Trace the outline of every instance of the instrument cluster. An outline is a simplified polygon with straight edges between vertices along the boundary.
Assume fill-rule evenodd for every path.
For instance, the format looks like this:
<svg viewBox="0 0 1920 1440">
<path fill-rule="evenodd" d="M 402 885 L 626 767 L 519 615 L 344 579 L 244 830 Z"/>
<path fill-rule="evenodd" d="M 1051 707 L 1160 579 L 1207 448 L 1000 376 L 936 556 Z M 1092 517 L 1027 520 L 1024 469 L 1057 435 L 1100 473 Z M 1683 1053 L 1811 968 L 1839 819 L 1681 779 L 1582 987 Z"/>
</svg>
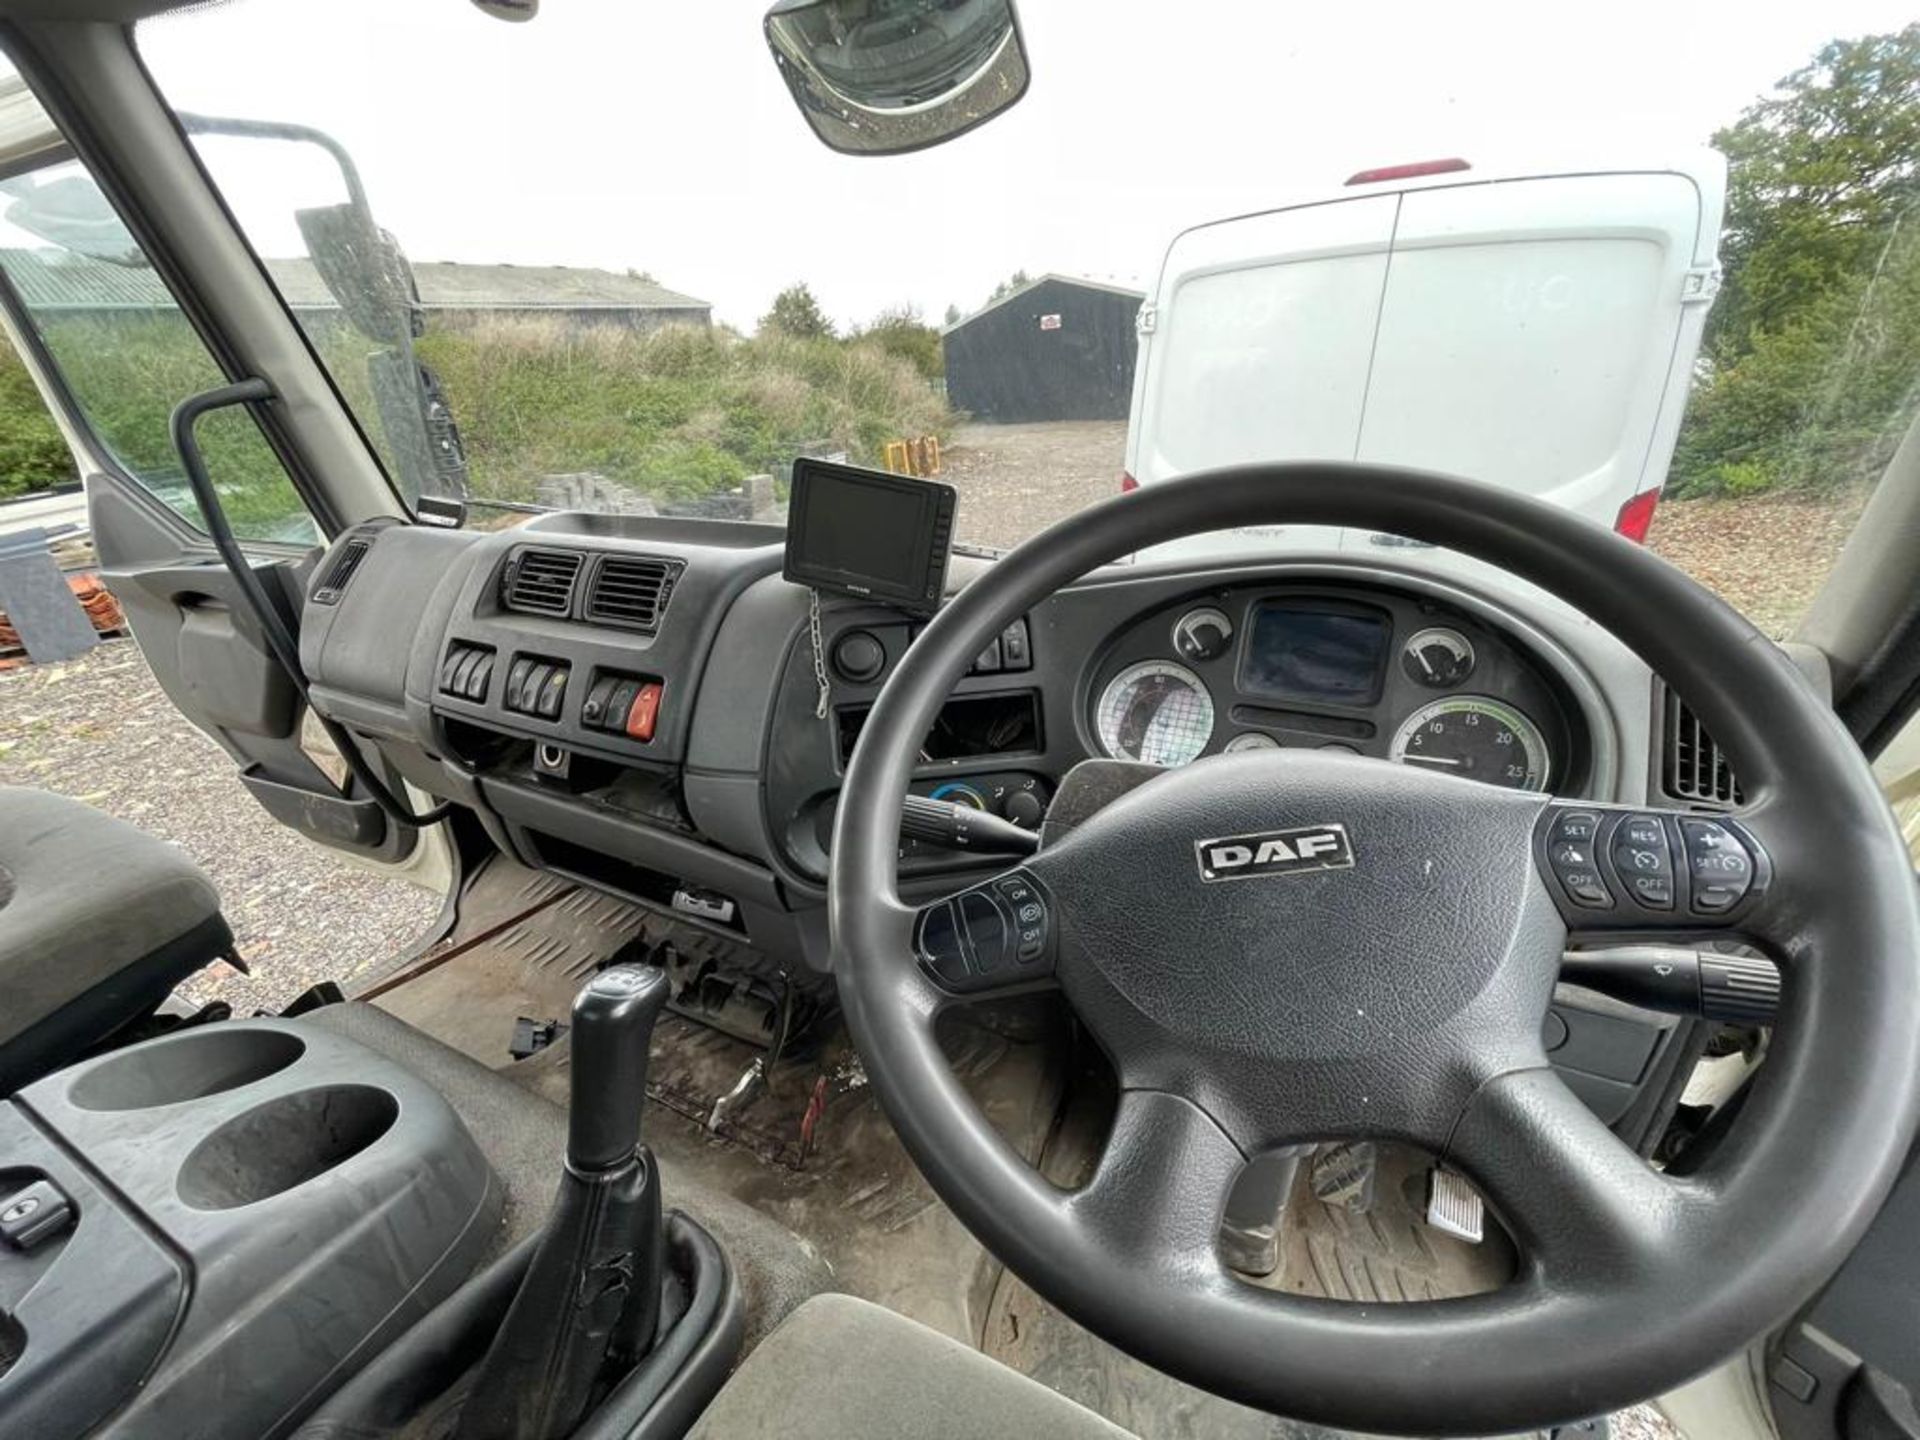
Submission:
<svg viewBox="0 0 1920 1440">
<path fill-rule="evenodd" d="M 1090 693 L 1090 729 L 1101 753 L 1171 768 L 1217 753 L 1300 746 L 1351 751 L 1519 790 L 1569 792 L 1584 779 L 1587 746 L 1568 718 L 1574 711 L 1552 674 L 1517 637 L 1430 598 L 1380 587 L 1297 585 L 1248 588 L 1192 598 L 1141 617 L 1121 631 L 1096 665 Z"/>
</svg>

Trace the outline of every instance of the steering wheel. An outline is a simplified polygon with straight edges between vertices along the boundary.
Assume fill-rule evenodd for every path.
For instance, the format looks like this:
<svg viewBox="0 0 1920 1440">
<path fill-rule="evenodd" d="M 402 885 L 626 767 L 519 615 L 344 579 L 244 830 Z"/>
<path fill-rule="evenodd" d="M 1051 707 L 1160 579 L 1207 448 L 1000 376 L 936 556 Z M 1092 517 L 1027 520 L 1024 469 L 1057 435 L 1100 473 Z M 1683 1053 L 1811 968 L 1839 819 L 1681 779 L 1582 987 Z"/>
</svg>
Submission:
<svg viewBox="0 0 1920 1440">
<path fill-rule="evenodd" d="M 1786 1317 L 1838 1267 L 1880 1207 L 1913 1140 L 1920 1099 L 1920 906 L 1902 838 L 1858 748 L 1777 647 L 1673 567 L 1586 520 L 1480 483 L 1369 464 L 1243 466 L 1136 491 L 1067 518 L 1016 549 L 946 605 L 888 679 L 850 762 L 834 832 L 830 894 L 836 972 L 849 1027 L 884 1108 L 934 1189 L 993 1254 L 1081 1325 L 1172 1376 L 1269 1412 L 1376 1433 L 1490 1434 L 1585 1418 L 1660 1393 L 1720 1362 Z M 1351 755 L 1279 749 L 1205 759 L 1134 788 L 1014 869 L 948 902 L 912 907 L 896 891 L 900 814 L 918 744 L 965 667 L 1008 623 L 1095 566 L 1167 539 L 1228 527 L 1281 523 L 1369 527 L 1452 547 L 1535 583 L 1607 627 L 1680 692 L 1730 757 L 1746 796 L 1735 815 L 1570 804 Z M 1780 1020 L 1741 1114 L 1711 1155 L 1686 1175 L 1656 1171 L 1622 1144 L 1550 1070 L 1540 1033 L 1570 931 L 1573 939 L 1741 938 L 1771 954 L 1782 970 Z M 1517 1276 L 1495 1292 L 1439 1301 L 1369 1305 L 1285 1295 L 1234 1278 L 1215 1253 L 1225 1196 L 1246 1159 L 1285 1145 L 1361 1136 L 1418 1145 L 1474 1181 L 1521 1250 Z M 1110 1136 L 1086 1186 L 1059 1190 L 1006 1145 L 956 1082 L 933 1035 L 936 1014 L 965 998 L 1055 985 L 1113 1064 L 1120 1092 Z M 1579 869 L 1630 820 L 1658 826 L 1674 866 L 1665 909 Z"/>
</svg>

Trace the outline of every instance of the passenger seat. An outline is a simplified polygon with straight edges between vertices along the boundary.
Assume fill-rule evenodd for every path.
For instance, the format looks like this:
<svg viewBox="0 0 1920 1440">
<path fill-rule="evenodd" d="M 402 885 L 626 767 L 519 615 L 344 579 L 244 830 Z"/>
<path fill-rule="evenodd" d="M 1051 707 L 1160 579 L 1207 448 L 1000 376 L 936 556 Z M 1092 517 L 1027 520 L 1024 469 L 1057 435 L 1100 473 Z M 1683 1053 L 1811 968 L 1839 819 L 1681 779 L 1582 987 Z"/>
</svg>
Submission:
<svg viewBox="0 0 1920 1440">
<path fill-rule="evenodd" d="M 152 1013 L 183 978 L 232 951 L 233 939 L 212 883 L 178 848 L 77 801 L 30 789 L 0 786 L 0 1095 L 6 1095 L 75 1060 L 132 1022 Z"/>
</svg>

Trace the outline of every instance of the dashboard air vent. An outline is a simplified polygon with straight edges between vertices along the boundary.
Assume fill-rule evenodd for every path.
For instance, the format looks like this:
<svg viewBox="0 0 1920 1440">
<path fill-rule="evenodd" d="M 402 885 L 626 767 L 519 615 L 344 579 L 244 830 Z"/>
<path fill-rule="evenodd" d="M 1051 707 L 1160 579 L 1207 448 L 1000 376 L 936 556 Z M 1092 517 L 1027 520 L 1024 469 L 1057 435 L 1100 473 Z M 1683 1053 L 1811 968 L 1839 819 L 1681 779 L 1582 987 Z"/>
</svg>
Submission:
<svg viewBox="0 0 1920 1440">
<path fill-rule="evenodd" d="M 682 568 L 680 562 L 654 557 L 609 556 L 603 559 L 590 581 L 585 616 L 592 621 L 654 633 Z"/>
<path fill-rule="evenodd" d="M 322 577 L 312 596 L 314 604 L 333 605 L 338 603 L 353 575 L 364 559 L 370 547 L 369 541 L 353 540 L 342 548 Z"/>
<path fill-rule="evenodd" d="M 1664 684 L 1660 685 L 1662 717 L 1661 783 L 1666 796 L 1680 801 L 1715 808 L 1726 808 L 1743 803 L 1742 792 L 1723 753 L 1681 698 Z"/>
<path fill-rule="evenodd" d="M 564 616 L 571 614 L 575 589 L 584 558 L 579 552 L 523 548 L 510 557 L 502 578 L 502 605 L 506 610 L 539 615 Z"/>
</svg>

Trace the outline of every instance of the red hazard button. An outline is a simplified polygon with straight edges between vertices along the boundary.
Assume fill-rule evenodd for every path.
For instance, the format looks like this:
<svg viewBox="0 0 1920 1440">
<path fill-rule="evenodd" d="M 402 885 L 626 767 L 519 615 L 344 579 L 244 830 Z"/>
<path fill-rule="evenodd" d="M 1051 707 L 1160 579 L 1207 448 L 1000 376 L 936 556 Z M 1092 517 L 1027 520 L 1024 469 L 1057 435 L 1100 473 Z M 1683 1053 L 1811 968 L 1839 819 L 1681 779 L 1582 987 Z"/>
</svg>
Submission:
<svg viewBox="0 0 1920 1440">
<path fill-rule="evenodd" d="M 650 742 L 654 735 L 662 693 L 662 684 L 650 681 L 641 684 L 626 716 L 624 731 L 628 737 L 643 742 Z"/>
</svg>

